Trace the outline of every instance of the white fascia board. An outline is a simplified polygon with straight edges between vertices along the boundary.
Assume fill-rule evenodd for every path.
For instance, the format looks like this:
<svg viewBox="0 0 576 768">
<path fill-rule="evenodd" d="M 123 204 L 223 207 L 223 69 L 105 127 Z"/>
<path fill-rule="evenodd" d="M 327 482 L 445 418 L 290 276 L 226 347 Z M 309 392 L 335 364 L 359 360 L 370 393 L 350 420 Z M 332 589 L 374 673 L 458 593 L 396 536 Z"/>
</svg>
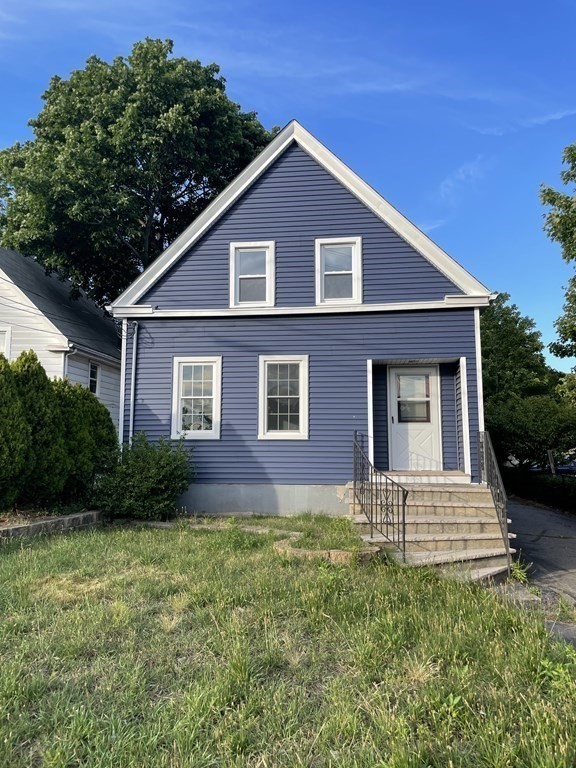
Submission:
<svg viewBox="0 0 576 768">
<path fill-rule="evenodd" d="M 192 223 L 112 304 L 112 308 L 120 306 L 134 305 L 157 281 L 256 180 L 285 150 L 295 140 L 299 145 L 383 221 L 467 295 L 490 293 L 488 289 L 422 232 L 297 122 L 293 119 L 247 167 Z"/>
<path fill-rule="evenodd" d="M 343 305 L 321 305 L 298 307 L 268 307 L 209 309 L 194 309 L 190 308 L 172 309 L 154 309 L 150 306 L 118 307 L 113 308 L 114 317 L 124 318 L 133 317 L 173 318 L 184 317 L 232 317 L 255 316 L 288 315 L 375 313 L 381 312 L 435 310 L 439 309 L 474 308 L 489 305 L 489 295 L 473 297 L 464 296 L 458 297 L 447 297 L 443 300 L 416 302 L 401 302 L 382 304 Z"/>
</svg>

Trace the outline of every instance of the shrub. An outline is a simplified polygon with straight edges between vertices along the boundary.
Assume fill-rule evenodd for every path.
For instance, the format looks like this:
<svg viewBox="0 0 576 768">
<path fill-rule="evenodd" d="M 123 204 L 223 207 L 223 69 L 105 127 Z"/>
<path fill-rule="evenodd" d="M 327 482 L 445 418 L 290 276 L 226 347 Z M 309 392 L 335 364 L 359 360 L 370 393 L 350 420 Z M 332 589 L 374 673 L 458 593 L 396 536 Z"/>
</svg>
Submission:
<svg viewBox="0 0 576 768">
<path fill-rule="evenodd" d="M 62 500 L 79 502 L 87 499 L 92 490 L 95 479 L 98 475 L 114 471 L 118 458 L 118 440 L 116 431 L 108 409 L 87 389 L 78 384 L 72 385 L 64 380 L 56 380 L 53 384 L 59 410 L 64 427 L 66 450 L 71 459 L 69 469 L 62 494 Z"/>
<path fill-rule="evenodd" d="M 519 469 L 503 468 L 502 473 L 504 482 L 507 492 L 528 500 L 536 501 L 549 506 L 573 512 L 576 508 L 576 478 L 572 477 L 556 476 Z"/>
<path fill-rule="evenodd" d="M 64 437 L 64 426 L 59 413 L 58 402 L 52 383 L 47 376 L 35 353 L 31 350 L 23 353 L 12 365 L 13 376 L 31 434 L 31 441 L 25 468 L 20 480 L 20 488 L 19 501 L 27 501 L 41 506 L 60 499 L 74 458 L 67 453 Z"/>
<path fill-rule="evenodd" d="M 145 433 L 139 433 L 134 437 L 130 446 L 125 447 L 115 471 L 98 479 L 95 492 L 94 503 L 111 516 L 155 520 L 165 520 L 175 515 L 177 497 L 188 487 L 191 477 L 191 469 L 187 452 L 181 442 L 174 445 L 169 441 L 162 438 L 156 443 L 148 442 Z"/>
<path fill-rule="evenodd" d="M 547 449 L 551 449 L 561 456 L 576 445 L 576 408 L 566 402 L 560 402 L 548 396 L 511 397 L 501 401 L 491 401 L 486 404 L 486 420 L 499 461 L 504 462 L 509 456 L 513 456 L 522 464 L 545 463 Z"/>
<path fill-rule="evenodd" d="M 24 409 L 20 400 L 11 368 L 4 356 L 0 354 L 0 509 L 7 508 L 15 502 L 21 486 L 20 479 L 31 450 L 31 431 L 25 416 Z"/>
</svg>

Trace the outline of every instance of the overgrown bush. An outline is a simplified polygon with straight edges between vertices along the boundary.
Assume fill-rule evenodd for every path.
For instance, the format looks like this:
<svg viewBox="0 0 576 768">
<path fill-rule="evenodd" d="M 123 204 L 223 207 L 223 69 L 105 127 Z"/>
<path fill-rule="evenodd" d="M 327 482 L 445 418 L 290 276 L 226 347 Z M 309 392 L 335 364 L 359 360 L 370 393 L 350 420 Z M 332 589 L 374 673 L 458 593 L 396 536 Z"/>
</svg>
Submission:
<svg viewBox="0 0 576 768">
<path fill-rule="evenodd" d="M 189 455 L 182 443 L 173 444 L 169 441 L 162 438 L 156 443 L 148 442 L 145 433 L 139 433 L 133 439 L 131 445 L 125 447 L 115 471 L 99 478 L 96 485 L 94 503 L 107 514 L 117 517 L 154 520 L 166 520 L 175 515 L 177 497 L 187 489 L 191 478 L 192 468 L 189 462 Z"/>
<path fill-rule="evenodd" d="M 576 477 L 566 477 L 559 475 L 554 476 L 520 469 L 503 468 L 502 475 L 507 492 L 528 500 L 539 502 L 548 506 L 572 512 L 576 511 Z"/>
<path fill-rule="evenodd" d="M 12 365 L 13 377 L 28 426 L 32 437 L 23 474 L 20 479 L 19 500 L 39 505 L 45 505 L 61 498 L 74 457 L 67 453 L 64 436 L 64 426 L 59 412 L 58 401 L 52 383 L 48 378 L 35 353 L 31 350 L 22 353 Z"/>
<path fill-rule="evenodd" d="M 20 488 L 20 478 L 26 466 L 26 462 L 31 450 L 31 431 L 27 421 L 10 366 L 4 356 L 0 354 L 0 509 L 9 507 L 16 501 Z"/>
<path fill-rule="evenodd" d="M 115 470 L 118 458 L 117 433 L 108 411 L 88 389 L 59 380 L 49 380 L 35 353 L 25 351 L 11 366 L 0 354 L 0 510 L 16 505 L 54 510 L 72 504 L 81 505 L 89 499 L 96 476 Z"/>
<path fill-rule="evenodd" d="M 63 489 L 62 500 L 66 502 L 85 500 L 91 492 L 97 476 L 114 471 L 118 458 L 118 437 L 108 410 L 89 390 L 78 384 L 73 385 L 64 380 L 56 380 L 53 384 L 64 429 L 67 453 L 72 459 Z"/>
<path fill-rule="evenodd" d="M 491 435 L 496 453 L 502 464 L 512 455 L 520 464 L 542 463 L 546 461 L 547 450 L 552 449 L 558 456 L 562 456 L 576 444 L 576 409 L 568 402 L 560 402 L 551 397 L 544 396 L 520 397 L 513 396 L 501 401 L 492 400 L 486 404 L 486 422 Z"/>
</svg>

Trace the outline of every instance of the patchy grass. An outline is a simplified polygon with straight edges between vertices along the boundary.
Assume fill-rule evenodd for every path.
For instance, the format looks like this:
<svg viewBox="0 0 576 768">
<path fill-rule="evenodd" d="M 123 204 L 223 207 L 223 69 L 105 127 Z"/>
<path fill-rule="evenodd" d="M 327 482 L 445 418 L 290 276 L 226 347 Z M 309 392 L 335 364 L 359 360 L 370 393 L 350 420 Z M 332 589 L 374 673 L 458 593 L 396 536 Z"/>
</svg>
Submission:
<svg viewBox="0 0 576 768">
<path fill-rule="evenodd" d="M 272 551 L 273 536 L 250 534 L 231 524 L 226 530 L 114 528 L 4 544 L 0 550 L 0 764 L 11 768 L 87 766 L 91 768 L 172 768 L 332 766 L 340 768 L 454 766 L 567 768 L 576 764 L 576 651 L 549 638 L 539 617 L 503 604 L 482 588 L 441 580 L 431 571 L 402 569 L 381 561 L 364 567 L 340 567 L 321 562 L 284 559 Z"/>
<path fill-rule="evenodd" d="M 324 515 L 306 513 L 292 517 L 265 517 L 259 516 L 250 519 L 256 524 L 266 526 L 280 530 L 301 532 L 302 536 L 294 541 L 292 545 L 295 548 L 314 549 L 336 549 L 355 552 L 361 548 L 362 542 L 357 531 L 351 521 L 346 519 Z"/>
</svg>

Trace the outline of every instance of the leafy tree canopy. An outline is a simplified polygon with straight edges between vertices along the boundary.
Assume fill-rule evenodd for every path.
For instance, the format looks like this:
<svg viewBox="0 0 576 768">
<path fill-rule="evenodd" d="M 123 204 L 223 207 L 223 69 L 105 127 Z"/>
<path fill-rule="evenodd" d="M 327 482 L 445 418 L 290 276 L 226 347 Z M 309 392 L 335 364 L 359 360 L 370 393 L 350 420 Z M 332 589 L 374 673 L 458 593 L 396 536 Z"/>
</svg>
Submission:
<svg viewBox="0 0 576 768">
<path fill-rule="evenodd" d="M 31 123 L 35 138 L 0 152 L 0 243 L 37 257 L 47 267 L 72 280 L 102 305 L 113 299 L 176 238 L 237 173 L 243 169 L 271 138 L 253 112 L 245 113 L 225 94 L 225 81 L 215 63 L 204 67 L 197 61 L 172 57 L 173 42 L 148 39 L 135 44 L 129 57 L 117 57 L 110 64 L 92 55 L 82 70 L 74 71 L 67 80 L 54 76 L 43 98 L 45 107 Z"/>
<path fill-rule="evenodd" d="M 550 393 L 560 376 L 548 366 L 543 355 L 544 345 L 532 319 L 522 315 L 515 304 L 509 304 L 510 294 L 500 293 L 482 314 L 481 325 L 484 394 L 486 401 L 493 399 L 506 399 L 513 395 L 523 397 Z"/>
<path fill-rule="evenodd" d="M 541 200 L 549 209 L 545 216 L 544 228 L 549 237 L 561 246 L 563 258 L 569 263 L 576 261 L 576 143 L 565 148 L 562 159 L 565 166 L 560 175 L 563 183 L 570 191 L 560 191 L 545 185 L 541 186 Z M 566 300 L 563 308 L 564 313 L 556 322 L 559 339 L 550 345 L 551 352 L 562 357 L 571 357 L 576 355 L 576 277 L 571 277 L 566 292 Z"/>
</svg>

